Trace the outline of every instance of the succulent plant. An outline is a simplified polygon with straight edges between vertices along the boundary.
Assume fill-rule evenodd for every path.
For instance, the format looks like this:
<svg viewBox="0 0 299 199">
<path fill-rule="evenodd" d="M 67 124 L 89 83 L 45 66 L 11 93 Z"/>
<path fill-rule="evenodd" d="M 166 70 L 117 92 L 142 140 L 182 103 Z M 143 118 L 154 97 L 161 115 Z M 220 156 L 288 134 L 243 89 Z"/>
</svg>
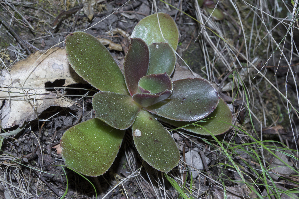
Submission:
<svg viewBox="0 0 299 199">
<path fill-rule="evenodd" d="M 229 129 L 232 118 L 231 113 L 224 101 L 221 100 L 209 81 L 199 78 L 188 78 L 171 82 L 171 76 L 174 70 L 176 61 L 175 52 L 178 42 L 178 29 L 171 17 L 161 12 L 147 17 L 140 21 L 132 31 L 130 47 L 125 57 L 124 70 L 124 75 L 106 48 L 94 37 L 83 32 L 75 32 L 66 37 L 66 50 L 69 61 L 74 70 L 83 78 L 100 91 L 94 95 L 92 102 L 96 117 L 76 125 L 67 130 L 61 139 L 62 155 L 67 166 L 82 174 L 89 176 L 99 176 L 106 172 L 112 164 L 119 151 L 126 129 L 131 128 L 132 135 L 136 149 L 144 161 L 156 169 L 166 173 L 179 164 L 180 155 L 177 146 L 170 134 L 157 119 L 157 117 L 176 126 L 180 126 L 189 131 L 201 134 L 221 134 Z M 198 123 L 208 116 L 209 119 L 201 123 Z"/>
</svg>

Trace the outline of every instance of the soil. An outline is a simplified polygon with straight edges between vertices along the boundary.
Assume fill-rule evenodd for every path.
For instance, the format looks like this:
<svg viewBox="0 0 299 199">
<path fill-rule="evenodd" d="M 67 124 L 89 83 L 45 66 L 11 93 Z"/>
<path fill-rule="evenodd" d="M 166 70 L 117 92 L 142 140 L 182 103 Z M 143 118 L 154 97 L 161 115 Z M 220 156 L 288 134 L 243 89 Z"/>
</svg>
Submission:
<svg viewBox="0 0 299 199">
<path fill-rule="evenodd" d="M 66 198 L 95 198 L 95 190 L 100 198 L 156 198 L 163 196 L 169 198 L 178 198 L 180 193 L 164 178 L 162 173 L 155 170 L 141 160 L 132 142 L 130 129 L 126 132 L 126 136 L 119 153 L 111 168 L 102 176 L 95 178 L 82 176 L 67 168 L 63 167 L 64 162 L 60 154 L 57 154 L 56 148 L 64 132 L 73 125 L 91 118 L 92 112 L 91 98 L 97 90 L 86 84 L 75 84 L 62 89 L 63 81 L 58 80 L 46 84 L 49 91 L 58 92 L 54 87 L 61 88 L 66 96 L 77 103 L 69 108 L 51 107 L 46 110 L 35 120 L 28 123 L 23 130 L 14 136 L 6 137 L 2 144 L 0 173 L 0 198 L 59 198 L 65 194 L 67 188 Z M 178 53 L 195 72 L 206 78 L 203 67 L 205 63 L 200 42 L 198 24 L 190 17 L 170 7 L 160 1 L 137 0 L 129 2 L 123 0 L 109 1 L 111 0 L 101 1 L 94 8 L 93 18 L 90 20 L 78 4 L 72 5 L 72 1 L 54 1 L 32 0 L 30 1 L 9 1 L 9 3 L 1 2 L 0 13 L 0 20 L 6 22 L 10 27 L 6 27 L 3 22 L 0 31 L 0 51 L 1 57 L 6 67 L 10 67 L 16 62 L 39 50 L 46 50 L 54 46 L 64 47 L 63 39 L 70 33 L 84 30 L 88 33 L 100 38 L 105 38 L 116 44 L 122 44 L 124 51 L 110 50 L 114 58 L 119 64 L 123 63 L 126 47 L 125 38 L 118 34 L 112 36 L 106 33 L 118 27 L 130 35 L 137 22 L 152 13 L 154 8 L 159 12 L 165 12 L 175 19 L 179 29 L 180 35 Z M 233 179 L 239 178 L 229 170 L 213 166 L 225 159 L 222 154 L 220 155 L 207 148 L 206 142 L 202 141 L 212 139 L 206 136 L 196 137 L 192 134 L 183 131 L 172 133 L 178 145 L 183 158 L 188 151 L 196 151 L 208 159 L 207 163 L 211 169 L 204 174 L 216 180 L 220 174 Z M 270 113 L 265 127 L 271 127 L 273 120 L 280 119 L 279 125 L 283 128 L 282 140 L 288 140 L 289 148 L 295 148 L 296 144 L 290 134 L 288 113 L 282 108 L 283 104 L 277 103 L 280 99 L 272 89 L 265 89 L 263 95 L 263 100 L 266 104 L 256 104 L 258 110 L 262 106 L 266 106 Z M 223 193 L 223 190 L 219 189 L 204 176 L 200 175 L 193 178 L 193 186 L 201 188 L 196 195 L 207 199 L 211 193 Z M 244 101 L 238 99 L 231 104 L 235 121 L 246 129 L 252 128 L 248 121 L 248 112 L 244 108 Z M 190 182 L 187 165 L 181 162 L 170 174 L 179 178 L 183 175 L 183 180 Z M 219 76 L 209 79 L 219 85 L 224 77 L 228 72 L 217 59 L 215 65 L 219 72 Z M 182 1 L 180 9 L 190 15 L 196 18 L 196 11 L 191 1 Z M 242 139 L 236 136 L 231 131 L 226 134 L 218 136 L 218 140 L 231 140 L 236 143 L 242 143 Z M 235 46 L 240 47 L 242 42 L 236 38 L 232 30 L 229 38 Z M 291 93 L 296 98 L 295 85 L 291 79 L 289 85 Z M 275 68 L 268 70 L 267 77 L 274 81 Z M 230 188 L 239 184 L 229 180 L 222 182 Z M 279 140 L 278 136 L 273 134 L 273 129 L 269 128 L 268 135 L 272 139 Z M 285 71 L 279 69 L 276 74 L 285 77 Z M 260 62 L 266 62 L 267 56 L 263 55 Z M 171 5 L 177 5 L 181 1 L 173 0 Z M 276 65 L 278 60 L 273 60 L 268 65 Z M 181 65 L 186 65 L 180 58 L 177 62 Z M 265 87 L 269 85 L 263 82 L 258 86 Z M 17 129 L 19 126 L 4 130 L 11 131 Z M 278 79 L 278 86 L 286 81 Z M 257 94 L 253 94 L 255 98 L 259 100 L 261 96 Z M 212 53 L 212 48 L 208 45 L 208 53 Z M 227 92 L 222 92 L 227 97 L 231 97 Z M 251 81 L 258 82 L 260 76 Z M 236 196 L 234 189 L 229 193 Z M 153 2 L 157 2 L 157 7 L 153 6 Z M 222 29 L 229 29 L 227 25 Z M 73 11 L 67 13 L 63 10 Z M 282 93 L 286 88 L 281 88 Z M 20 36 L 17 40 L 15 35 Z M 262 118 L 261 114 L 256 117 Z M 17 14 L 16 10 L 21 13 Z"/>
</svg>

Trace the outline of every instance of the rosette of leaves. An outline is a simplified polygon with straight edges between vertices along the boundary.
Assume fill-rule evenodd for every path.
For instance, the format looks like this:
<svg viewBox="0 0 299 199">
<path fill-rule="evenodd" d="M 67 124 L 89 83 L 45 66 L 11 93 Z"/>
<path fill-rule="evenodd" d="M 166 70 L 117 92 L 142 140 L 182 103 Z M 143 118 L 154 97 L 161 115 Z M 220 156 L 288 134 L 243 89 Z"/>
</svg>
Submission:
<svg viewBox="0 0 299 199">
<path fill-rule="evenodd" d="M 145 18 L 137 24 L 131 36 L 131 43 L 125 59 L 123 74 L 107 49 L 94 37 L 83 32 L 76 32 L 67 36 L 66 41 L 66 49 L 69 62 L 75 71 L 88 82 L 100 91 L 94 95 L 92 103 L 95 113 L 95 118 L 76 125 L 67 130 L 61 139 L 62 155 L 67 166 L 84 175 L 93 176 L 101 175 L 107 171 L 113 162 L 120 148 L 126 129 L 131 128 L 134 142 L 137 150 L 143 160 L 156 169 L 167 173 L 178 164 L 180 156 L 176 144 L 170 134 L 156 118 L 158 116 L 175 125 L 184 125 L 185 129 L 196 133 L 207 134 L 211 133 L 216 134 L 223 133 L 229 129 L 231 121 L 231 114 L 225 103 L 219 99 L 218 94 L 208 81 L 200 78 L 183 79 L 172 82 L 170 77 L 174 70 L 176 58 L 174 53 L 178 43 L 178 29 L 171 17 L 162 13 L 158 13 Z M 215 115 L 201 125 L 190 125 L 212 114 Z M 216 123 L 217 116 L 226 124 Z M 222 108 L 218 110 L 220 104 Z"/>
</svg>

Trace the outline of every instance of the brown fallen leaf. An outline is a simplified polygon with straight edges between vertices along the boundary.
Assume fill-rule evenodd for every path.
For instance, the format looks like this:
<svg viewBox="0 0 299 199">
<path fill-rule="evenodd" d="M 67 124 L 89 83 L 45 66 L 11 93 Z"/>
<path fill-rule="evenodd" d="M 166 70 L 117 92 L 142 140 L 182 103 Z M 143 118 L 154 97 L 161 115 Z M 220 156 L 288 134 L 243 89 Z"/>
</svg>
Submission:
<svg viewBox="0 0 299 199">
<path fill-rule="evenodd" d="M 196 73 L 194 73 L 190 68 L 189 70 L 187 66 L 182 66 L 176 65 L 175 70 L 173 74 L 172 81 L 181 80 L 179 79 L 194 78 L 201 78 L 201 76 Z"/>
<path fill-rule="evenodd" d="M 122 37 L 126 37 L 129 38 L 130 35 L 123 30 L 119 28 L 116 28 L 110 31 L 106 32 L 106 34 L 110 34 L 108 35 L 112 36 L 116 34 L 120 34 Z"/>
<path fill-rule="evenodd" d="M 295 139 L 294 141 L 293 132 L 291 131 L 286 131 L 286 130 L 283 126 L 279 125 L 276 126 L 264 128 L 262 129 L 262 133 L 265 135 L 278 135 L 279 138 L 282 143 L 286 143 L 288 146 L 288 143 L 294 143 Z"/>
<path fill-rule="evenodd" d="M 45 85 L 46 82 L 53 82 L 58 79 L 65 79 L 65 86 L 83 81 L 70 67 L 67 60 L 65 49 L 59 48 L 52 48 L 45 53 L 41 52 L 37 52 L 29 56 L 28 58 L 17 63 L 12 67 L 11 71 L 6 70 L 2 70 L 0 76 L 0 100 L 2 101 L 1 118 L 1 124 L 2 128 L 9 128 L 17 125 L 22 126 L 24 122 L 36 119 L 38 115 L 51 106 L 55 106 L 68 107 L 72 105 L 72 101 L 62 96 L 59 96 L 55 93 L 46 90 Z"/>
<path fill-rule="evenodd" d="M 114 34 L 118 34 L 122 36 L 121 47 L 125 54 L 126 55 L 129 48 L 130 43 L 129 34 L 128 34 L 123 30 L 119 28 L 116 28 L 112 30 L 105 33 L 111 36 L 116 35 Z"/>
<path fill-rule="evenodd" d="M 94 0 L 82 0 L 83 5 L 84 15 L 85 13 L 90 21 L 93 19 L 94 13 L 94 6 L 96 5 L 96 1 Z"/>
<path fill-rule="evenodd" d="M 276 126 L 264 128 L 262 130 L 264 134 L 280 134 L 282 135 L 287 134 L 286 130 L 280 125 L 278 125 Z"/>
<path fill-rule="evenodd" d="M 108 45 L 108 49 L 110 50 L 123 51 L 122 46 L 119 44 L 117 44 L 113 42 L 110 40 L 102 38 L 98 38 L 97 36 L 97 38 L 102 44 L 106 46 Z"/>
<path fill-rule="evenodd" d="M 60 144 L 53 146 L 52 148 L 56 149 L 56 152 L 59 156 L 62 152 L 62 149 Z"/>
<path fill-rule="evenodd" d="M 62 20 L 76 13 L 83 8 L 83 4 L 82 4 L 78 6 L 77 6 L 65 11 L 63 11 L 57 16 L 52 24 L 53 29 L 54 28 L 57 28 L 57 24 L 59 26 L 61 24 Z"/>
</svg>

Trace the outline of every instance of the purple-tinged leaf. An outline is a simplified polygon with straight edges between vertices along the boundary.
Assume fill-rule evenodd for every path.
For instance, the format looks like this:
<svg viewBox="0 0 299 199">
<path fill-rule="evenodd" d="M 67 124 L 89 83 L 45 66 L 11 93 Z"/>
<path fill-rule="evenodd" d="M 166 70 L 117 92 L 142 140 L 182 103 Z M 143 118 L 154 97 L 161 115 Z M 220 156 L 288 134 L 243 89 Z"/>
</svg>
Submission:
<svg viewBox="0 0 299 199">
<path fill-rule="evenodd" d="M 177 49 L 178 41 L 179 36 L 178 31 L 176 24 L 172 18 L 168 15 L 164 13 L 157 13 L 144 18 L 136 25 L 132 33 L 131 38 L 140 38 L 145 41 L 148 46 L 152 44 L 153 43 L 169 43 L 170 46 L 175 50 Z"/>
<path fill-rule="evenodd" d="M 131 96 L 127 95 L 123 95 L 111 92 L 100 92 L 94 95 L 92 104 L 94 109 L 96 113 L 96 117 L 100 119 L 108 124 L 113 127 L 119 129 L 126 129 L 130 127 L 133 123 L 140 108 L 133 100 Z"/>
<path fill-rule="evenodd" d="M 98 176 L 103 174 L 109 169 L 117 155 L 122 142 L 125 131 L 119 130 L 111 127 L 98 119 L 94 118 L 76 125 L 67 130 L 61 138 L 62 156 L 67 166 L 84 175 L 91 176 Z"/>
<path fill-rule="evenodd" d="M 203 6 L 206 8 L 215 8 L 215 4 L 214 0 L 206 0 L 203 2 Z"/>
<path fill-rule="evenodd" d="M 202 135 L 210 135 L 210 133 L 214 135 L 218 135 L 224 133 L 230 129 L 232 125 L 232 115 L 230 109 L 222 99 L 220 99 L 216 109 L 207 117 L 201 120 L 199 120 L 195 122 L 187 122 L 177 121 L 166 119 L 161 117 L 160 119 L 164 122 L 168 123 L 175 126 L 186 130 L 192 132 Z"/>
<path fill-rule="evenodd" d="M 166 91 L 156 94 L 141 93 L 143 94 L 138 93 L 134 95 L 133 96 L 134 101 L 141 105 L 143 107 L 147 107 L 153 105 L 166 99 L 170 96 L 172 92 L 170 90 L 166 90 Z"/>
<path fill-rule="evenodd" d="M 166 90 L 172 90 L 172 83 L 170 77 L 165 73 L 163 74 L 154 74 L 148 75 L 143 77 L 139 80 L 138 85 L 141 91 L 141 93 L 146 93 L 144 92 L 148 91 L 153 94 L 162 92 Z"/>
<path fill-rule="evenodd" d="M 141 87 L 138 87 L 138 93 L 150 93 L 150 91 L 146 90 Z"/>
<path fill-rule="evenodd" d="M 132 96 L 137 92 L 138 88 L 138 82 L 140 78 L 146 75 L 148 69 L 149 59 L 149 51 L 147 46 L 145 42 L 140 39 L 136 38 L 135 39 L 131 39 L 131 44 L 127 54 L 125 58 L 124 69 L 125 78 L 127 86 L 128 89 L 131 96 Z"/>
<path fill-rule="evenodd" d="M 217 106 L 219 99 L 218 94 L 211 84 L 206 80 L 199 78 L 195 78 L 193 79 L 186 79 L 178 80 L 173 82 L 173 92 L 171 96 L 166 100 L 156 104 L 148 108 L 149 111 L 160 116 L 164 117 L 168 119 L 180 121 L 196 121 L 203 118 L 207 117 Z"/>
<path fill-rule="evenodd" d="M 156 74 L 165 73 L 165 72 L 169 75 L 171 75 L 173 71 L 174 71 L 176 58 L 173 50 L 169 45 L 168 43 L 154 43 L 149 46 L 150 57 L 149 66 L 147 73 L 147 75 L 152 74 Z"/>
<path fill-rule="evenodd" d="M 143 110 L 141 110 L 138 114 L 136 119 L 132 127 L 133 135 L 133 139 L 137 150 L 142 158 L 150 165 L 156 169 L 164 172 L 168 172 L 178 164 L 180 156 L 179 151 L 173 139 L 165 128 L 149 113 Z"/>
<path fill-rule="evenodd" d="M 72 67 L 78 75 L 95 87 L 102 91 L 109 91 L 117 93 L 126 94 L 128 93 L 124 79 L 121 71 L 117 65 L 107 49 L 93 36 L 83 32 L 74 32 L 76 33 L 69 34 L 66 39 L 66 50 L 68 59 Z"/>
</svg>

